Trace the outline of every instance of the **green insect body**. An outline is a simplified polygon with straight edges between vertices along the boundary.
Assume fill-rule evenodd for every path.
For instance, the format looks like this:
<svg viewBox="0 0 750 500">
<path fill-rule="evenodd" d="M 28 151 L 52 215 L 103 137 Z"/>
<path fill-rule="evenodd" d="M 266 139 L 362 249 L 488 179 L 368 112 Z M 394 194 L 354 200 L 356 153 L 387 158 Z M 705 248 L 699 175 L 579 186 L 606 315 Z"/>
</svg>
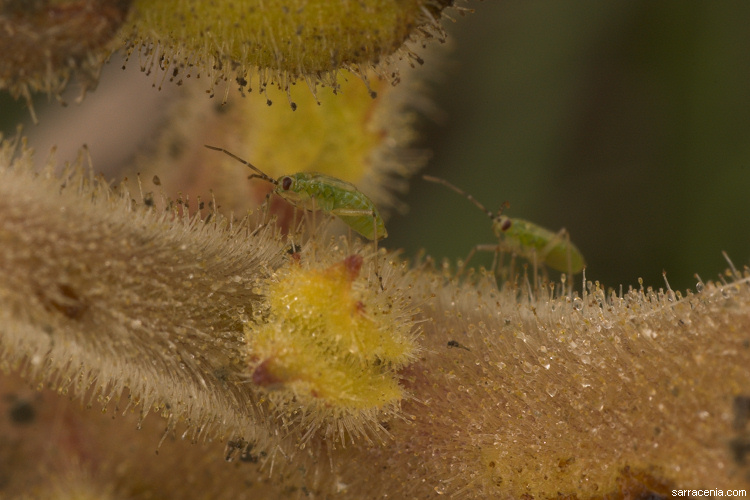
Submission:
<svg viewBox="0 0 750 500">
<path fill-rule="evenodd" d="M 317 210 L 334 215 L 355 231 L 370 240 L 387 238 L 387 233 L 384 222 L 371 200 L 362 193 L 352 184 L 324 174 L 314 173 L 298 173 L 293 175 L 280 177 L 274 192 L 296 207 L 311 210 Z"/>
<path fill-rule="evenodd" d="M 298 208 L 314 211 L 320 211 L 336 216 L 352 229 L 367 239 L 376 241 L 388 237 L 383 220 L 372 201 L 362 193 L 352 184 L 324 174 L 305 172 L 282 176 L 278 179 L 273 179 L 248 162 L 224 149 L 206 145 L 210 149 L 222 152 L 251 168 L 256 174 L 249 176 L 260 178 L 272 183 L 275 187 L 272 193 L 276 194 Z"/>
<path fill-rule="evenodd" d="M 493 251 L 497 252 L 501 249 L 521 256 L 531 261 L 536 260 L 554 270 L 576 274 L 582 271 L 585 265 L 585 261 L 581 252 L 570 240 L 565 229 L 556 233 L 524 219 L 512 218 L 502 215 L 502 207 L 495 215 L 472 196 L 443 179 L 424 175 L 425 180 L 441 184 L 465 197 L 489 216 L 492 220 L 492 228 L 499 241 L 499 245 L 478 245 L 470 252 L 464 263 L 464 267 L 476 251 Z"/>
<path fill-rule="evenodd" d="M 507 227 L 507 223 L 500 220 L 493 222 L 493 230 L 498 238 L 502 239 L 504 247 L 509 251 L 517 254 L 532 261 L 535 257 L 542 260 L 549 268 L 562 272 L 579 273 L 585 265 L 583 256 L 579 249 L 571 242 L 559 234 L 526 220 L 501 216 L 501 218 L 510 221 L 510 225 L 504 232 L 502 227 Z"/>
</svg>

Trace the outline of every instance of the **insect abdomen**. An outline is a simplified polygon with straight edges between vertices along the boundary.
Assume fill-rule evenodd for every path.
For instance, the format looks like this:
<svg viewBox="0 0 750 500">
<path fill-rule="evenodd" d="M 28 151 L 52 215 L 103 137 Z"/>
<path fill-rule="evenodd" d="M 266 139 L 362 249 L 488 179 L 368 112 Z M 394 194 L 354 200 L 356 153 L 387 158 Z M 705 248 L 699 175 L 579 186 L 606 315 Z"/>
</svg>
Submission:
<svg viewBox="0 0 750 500">
<path fill-rule="evenodd" d="M 346 224 L 354 230 L 366 238 L 371 240 L 387 238 L 387 232 L 382 218 L 371 201 L 365 195 L 358 191 L 344 194 L 338 201 L 334 210 L 338 212 L 336 215 Z M 352 215 L 346 215 L 346 210 L 359 211 L 359 213 Z"/>
<path fill-rule="evenodd" d="M 527 259 L 533 259 L 534 256 L 547 266 L 558 271 L 576 274 L 582 270 L 585 265 L 583 255 L 573 243 L 553 232 L 526 220 L 513 218 L 511 227 L 503 235 L 507 246 L 512 247 L 512 250 Z"/>
<path fill-rule="evenodd" d="M 307 174 L 308 177 L 302 178 L 301 174 L 297 174 L 298 190 L 303 191 L 315 200 L 316 209 L 329 213 L 339 218 L 355 231 L 370 240 L 386 238 L 387 234 L 384 223 L 371 200 L 350 183 L 321 174 Z"/>
</svg>

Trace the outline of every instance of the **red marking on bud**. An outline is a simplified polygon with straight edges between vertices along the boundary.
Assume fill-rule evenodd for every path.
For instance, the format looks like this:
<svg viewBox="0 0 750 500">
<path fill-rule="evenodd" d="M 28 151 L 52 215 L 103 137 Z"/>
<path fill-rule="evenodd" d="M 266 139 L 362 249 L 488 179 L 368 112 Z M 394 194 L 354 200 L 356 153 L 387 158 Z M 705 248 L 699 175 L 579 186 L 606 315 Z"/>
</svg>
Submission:
<svg viewBox="0 0 750 500">
<path fill-rule="evenodd" d="M 364 314 L 365 310 L 365 304 L 361 301 L 357 301 L 354 307 L 356 315 L 357 314 Z"/>
<path fill-rule="evenodd" d="M 259 364 L 252 373 L 252 382 L 256 385 L 266 388 L 276 386 L 284 382 L 276 376 L 270 371 L 269 366 L 271 363 L 271 359 L 266 359 Z"/>
<path fill-rule="evenodd" d="M 358 276 L 362 266 L 363 262 L 363 257 L 359 255 L 354 254 L 345 258 L 343 262 L 346 270 L 348 274 L 348 278 L 351 282 Z"/>
</svg>

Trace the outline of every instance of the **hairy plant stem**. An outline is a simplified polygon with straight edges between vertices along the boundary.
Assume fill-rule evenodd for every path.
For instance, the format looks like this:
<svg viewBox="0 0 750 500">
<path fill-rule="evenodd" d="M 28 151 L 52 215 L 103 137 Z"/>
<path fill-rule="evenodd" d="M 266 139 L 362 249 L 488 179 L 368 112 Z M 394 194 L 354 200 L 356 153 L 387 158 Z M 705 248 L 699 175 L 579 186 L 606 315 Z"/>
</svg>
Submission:
<svg viewBox="0 0 750 500">
<path fill-rule="evenodd" d="M 138 427 L 152 408 L 167 418 L 167 437 L 180 428 L 190 440 L 228 442 L 230 456 L 244 456 L 250 464 L 240 473 L 219 459 L 200 461 L 202 471 L 223 471 L 192 479 L 191 489 L 240 493 L 249 474 L 271 475 L 257 487 L 269 497 L 288 490 L 343 494 L 352 497 L 451 494 L 461 497 L 575 494 L 583 497 L 624 490 L 622 484 L 677 484 L 681 487 L 733 487 L 745 472 L 743 445 L 747 438 L 750 343 L 747 336 L 750 307 L 749 279 L 735 272 L 727 283 L 698 283 L 701 289 L 684 297 L 668 288 L 631 290 L 621 296 L 588 282 L 583 296 L 565 296 L 558 287 L 498 288 L 490 279 L 459 285 L 424 265 L 408 270 L 392 256 L 380 262 L 384 291 L 375 280 L 363 281 L 360 310 L 373 317 L 386 315 L 404 299 L 423 330 L 419 357 L 396 371 L 405 391 L 402 402 L 366 412 L 330 410 L 330 405 L 307 404 L 303 392 L 284 393 L 291 381 L 268 387 L 269 378 L 247 380 L 247 320 L 262 309 L 265 281 L 291 260 L 285 245 L 270 228 L 254 232 L 213 212 L 211 219 L 184 215 L 186 208 L 158 213 L 73 168 L 60 178 L 50 172 L 30 174 L 28 151 L 12 163 L 12 145 L 6 143 L 0 156 L 0 343 L 4 369 L 91 405 L 138 413 Z M 152 457 L 159 440 L 141 440 L 135 448 L 119 443 L 134 461 L 170 460 L 137 479 L 111 469 L 110 486 L 121 492 L 158 491 L 159 475 L 193 468 L 168 452 Z M 85 472 L 116 436 L 96 437 L 87 437 L 97 454 L 69 445 L 64 449 Z M 300 259 L 324 262 L 320 269 L 330 269 L 353 249 L 328 247 L 302 253 Z M 38 469 L 39 455 L 22 455 L 14 465 L 24 472 Z M 395 326 L 411 319 L 395 314 Z M 47 481 L 63 481 L 59 473 Z"/>
</svg>

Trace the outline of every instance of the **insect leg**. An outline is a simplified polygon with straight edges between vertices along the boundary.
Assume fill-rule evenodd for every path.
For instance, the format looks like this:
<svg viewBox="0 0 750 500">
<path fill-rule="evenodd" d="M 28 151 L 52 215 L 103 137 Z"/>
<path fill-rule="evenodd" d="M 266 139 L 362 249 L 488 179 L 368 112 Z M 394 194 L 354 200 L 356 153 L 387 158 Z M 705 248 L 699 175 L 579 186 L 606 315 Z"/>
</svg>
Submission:
<svg viewBox="0 0 750 500">
<path fill-rule="evenodd" d="M 374 270 L 375 274 L 378 279 L 381 291 L 384 291 L 384 287 L 382 277 L 379 273 L 379 263 L 378 265 L 379 257 L 378 248 L 377 225 L 377 215 L 374 209 L 369 214 L 372 220 L 373 224 L 373 231 L 374 261 Z"/>
<path fill-rule="evenodd" d="M 378 262 L 379 258 L 378 249 L 377 226 L 376 214 L 374 208 L 371 213 L 373 224 L 373 235 L 376 235 L 373 239 L 374 248 L 375 268 L 375 273 L 378 278 L 381 290 L 384 291 L 383 281 L 381 276 L 378 272 Z"/>
<path fill-rule="evenodd" d="M 275 191 L 269 191 L 266 196 L 265 196 L 263 204 L 262 202 L 263 212 L 263 218 L 262 220 L 264 224 L 268 222 L 268 220 L 270 213 L 270 198 L 274 192 Z"/>
<path fill-rule="evenodd" d="M 471 249 L 471 250 L 467 256 L 464 260 L 457 272 L 456 276 L 458 277 L 463 273 L 467 266 L 469 262 L 476 252 L 478 248 L 475 245 L 475 247 Z"/>
<path fill-rule="evenodd" d="M 312 207 L 311 211 L 312 225 L 311 223 L 312 228 L 310 238 L 313 244 L 312 248 L 313 252 L 312 256 L 314 262 L 315 260 L 315 248 L 317 244 L 313 239 L 313 236 L 317 233 L 316 222 L 316 214 L 317 210 L 316 203 L 316 199 L 313 195 L 311 198 L 311 205 Z M 306 213 L 304 216 L 307 217 Z"/>
<path fill-rule="evenodd" d="M 337 208 L 330 211 L 331 214 L 339 217 L 346 216 L 372 216 L 375 222 L 376 214 L 375 210 L 359 209 Z"/>
<path fill-rule="evenodd" d="M 456 275 L 457 277 L 461 275 L 465 270 L 469 262 L 474 255 L 478 251 L 490 251 L 495 253 L 495 259 L 502 248 L 502 246 L 498 244 L 478 244 L 471 250 L 465 259 L 458 271 Z M 493 262 L 493 275 L 495 271 Z"/>
<path fill-rule="evenodd" d="M 341 208 L 337 208 L 330 211 L 331 214 L 340 217 L 355 216 L 370 217 L 373 223 L 373 238 L 375 266 L 375 275 L 377 276 L 380 283 L 381 290 L 384 290 L 382 279 L 379 273 L 378 264 L 378 248 L 377 225 L 377 212 L 373 209 L 369 210 L 363 209 Z"/>
</svg>

